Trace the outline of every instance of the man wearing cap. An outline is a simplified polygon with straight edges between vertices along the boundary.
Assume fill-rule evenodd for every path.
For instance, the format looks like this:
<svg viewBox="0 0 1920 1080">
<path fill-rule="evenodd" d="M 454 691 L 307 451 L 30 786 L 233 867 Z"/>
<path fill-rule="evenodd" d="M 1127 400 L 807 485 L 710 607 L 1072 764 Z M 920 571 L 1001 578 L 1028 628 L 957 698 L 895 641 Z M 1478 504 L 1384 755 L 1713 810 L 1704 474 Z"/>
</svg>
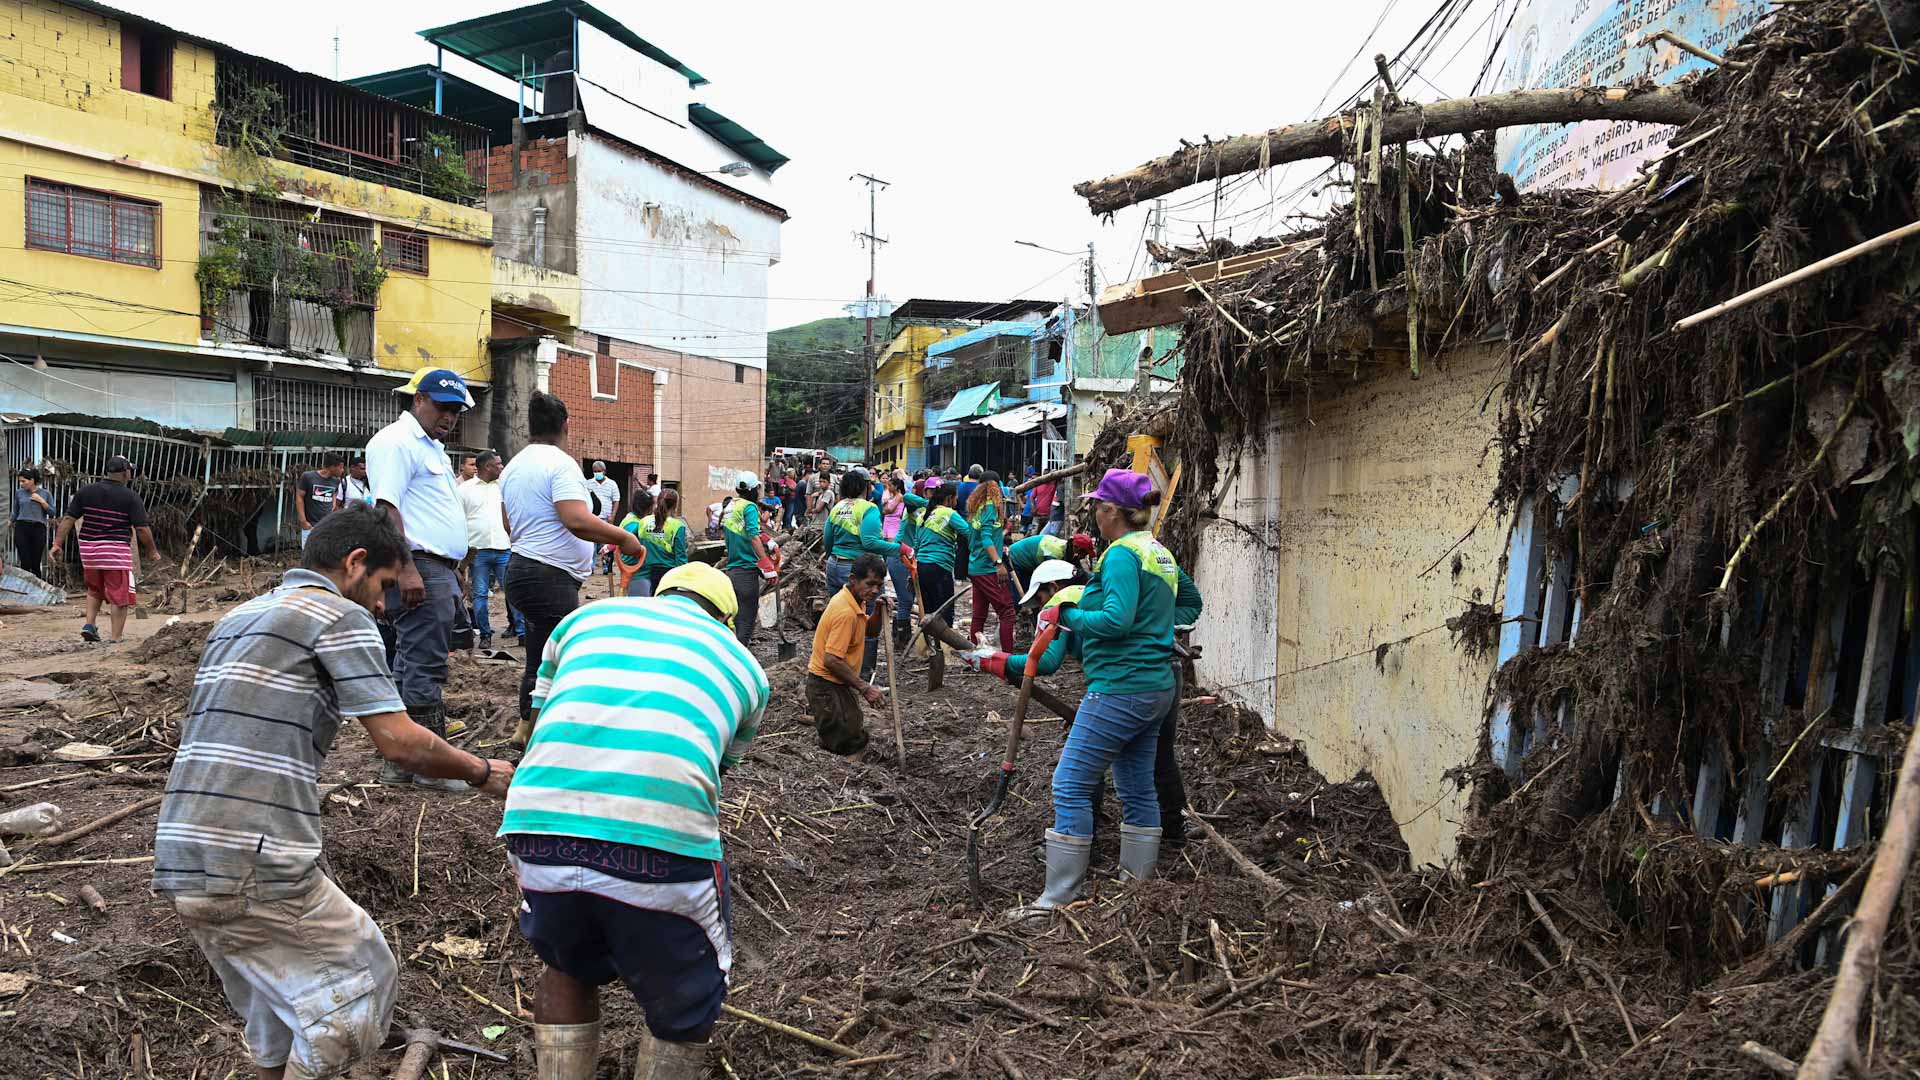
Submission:
<svg viewBox="0 0 1920 1080">
<path fill-rule="evenodd" d="M 751 471 L 742 471 L 738 477 L 734 497 L 721 515 L 720 524 L 725 541 L 724 574 L 732 582 L 736 596 L 736 607 L 742 614 L 734 623 L 736 635 L 742 645 L 750 645 L 756 627 L 760 592 L 763 586 L 777 583 L 778 572 L 763 536 L 760 502 L 763 496 L 760 479 Z"/>
<path fill-rule="evenodd" d="M 384 605 L 395 634 L 393 674 L 406 710 L 416 724 L 442 737 L 447 733 L 442 698 L 462 589 L 457 569 L 468 550 L 466 516 L 442 439 L 452 432 L 462 412 L 475 404 L 462 377 L 448 368 L 423 369 L 397 391 L 409 395 L 406 411 L 370 439 L 367 447 L 368 477 L 375 504 L 387 506 L 408 542 L 408 556 Z M 411 783 L 434 790 L 465 791 L 469 786 L 460 781 L 414 777 L 388 760 L 381 771 L 382 783 Z"/>
<path fill-rule="evenodd" d="M 588 488 L 594 498 L 596 512 L 601 520 L 611 524 L 617 521 L 620 515 L 621 497 L 619 485 L 607 475 L 605 461 L 596 460 L 592 464 L 592 476 L 588 483 Z M 614 555 L 613 549 L 609 548 L 604 551 L 603 573 L 611 573 Z"/>
<path fill-rule="evenodd" d="M 136 536 L 149 561 L 157 563 L 159 559 L 143 500 L 131 487 L 133 468 L 127 457 L 115 455 L 106 462 L 103 480 L 83 486 L 69 502 L 58 527 L 51 554 L 55 563 L 63 561 L 66 538 L 78 522 L 78 544 L 87 594 L 85 604 L 86 620 L 80 632 L 84 641 L 100 642 L 97 621 L 103 602 L 111 606 L 110 643 L 122 641 L 127 614 L 136 601 L 132 544 Z"/>
<path fill-rule="evenodd" d="M 591 1080 L 597 1073 L 601 1027 L 599 988 L 618 979 L 635 996 L 647 1023 L 633 1075 L 642 1080 L 689 1080 L 706 1075 L 707 1043 L 720 1013 L 731 965 L 728 889 L 718 810 L 722 775 L 741 760 L 770 699 L 770 685 L 758 662 L 727 626 L 752 613 L 740 610 L 729 578 L 705 563 L 690 563 L 666 572 L 654 597 L 597 600 L 566 616 L 545 644 L 532 702 L 539 719 L 508 794 L 501 832 L 522 889 L 519 929 L 546 966 L 533 1001 L 536 1067 L 541 1080 Z"/>
</svg>

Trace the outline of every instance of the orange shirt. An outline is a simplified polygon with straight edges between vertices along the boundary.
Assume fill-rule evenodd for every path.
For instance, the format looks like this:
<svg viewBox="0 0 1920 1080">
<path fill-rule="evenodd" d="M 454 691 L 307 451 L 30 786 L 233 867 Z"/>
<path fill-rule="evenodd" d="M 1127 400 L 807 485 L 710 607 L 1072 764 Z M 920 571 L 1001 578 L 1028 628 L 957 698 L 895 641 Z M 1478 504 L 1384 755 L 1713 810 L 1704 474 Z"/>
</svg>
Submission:
<svg viewBox="0 0 1920 1080">
<path fill-rule="evenodd" d="M 848 589 L 843 588 L 830 600 L 817 625 L 808 668 L 809 673 L 837 683 L 843 682 L 826 668 L 824 659 L 829 654 L 839 657 L 854 671 L 859 671 L 863 660 L 866 634 L 867 616 L 863 606 Z"/>
</svg>

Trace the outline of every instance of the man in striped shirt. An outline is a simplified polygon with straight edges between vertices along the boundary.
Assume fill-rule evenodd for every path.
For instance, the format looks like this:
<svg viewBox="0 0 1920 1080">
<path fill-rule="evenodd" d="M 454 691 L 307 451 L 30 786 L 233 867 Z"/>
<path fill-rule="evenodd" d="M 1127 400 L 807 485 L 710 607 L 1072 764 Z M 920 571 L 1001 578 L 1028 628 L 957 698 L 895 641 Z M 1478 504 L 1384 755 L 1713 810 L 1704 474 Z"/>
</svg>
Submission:
<svg viewBox="0 0 1920 1080">
<path fill-rule="evenodd" d="M 359 719 L 384 757 L 419 775 L 463 779 L 489 794 L 504 795 L 514 768 L 460 751 L 410 719 L 395 688 L 374 619 L 405 562 L 408 544 L 386 509 L 350 504 L 322 518 L 307 540 L 301 568 L 288 571 L 277 589 L 232 610 L 211 629 L 189 699 L 182 734 L 159 811 L 152 888 L 169 896 L 187 930 L 213 967 L 242 1022 L 245 1044 L 261 1080 L 334 1076 L 377 1049 L 388 1032 L 397 986 L 397 964 L 377 925 L 316 867 L 322 848 L 319 771 L 345 719 Z"/>
<path fill-rule="evenodd" d="M 72 498 L 60 523 L 52 553 L 55 563 L 63 560 L 66 537 L 78 521 L 78 543 L 87 595 L 85 603 L 86 619 L 80 634 L 88 642 L 100 641 L 97 622 L 103 602 L 111 606 L 111 644 L 122 641 L 127 614 L 136 601 L 133 577 L 134 563 L 131 545 L 136 535 L 150 562 L 159 560 L 143 500 L 131 487 L 133 468 L 126 456 L 114 455 L 106 464 L 103 480 L 83 487 Z"/>
<path fill-rule="evenodd" d="M 742 613 L 727 575 L 697 561 L 666 572 L 654 597 L 599 600 L 564 617 L 546 643 L 532 696 L 535 726 L 507 800 L 501 832 L 522 886 L 521 931 L 546 965 L 534 1006 L 536 1056 L 542 1080 L 590 1080 L 595 1075 L 600 1033 L 599 987 L 619 978 L 642 1006 L 648 1029 L 633 1076 L 642 1080 L 705 1077 L 706 1046 L 724 998 L 732 954 L 718 810 L 721 774 L 739 761 L 771 697 L 768 682 L 756 660 L 728 628 Z"/>
</svg>

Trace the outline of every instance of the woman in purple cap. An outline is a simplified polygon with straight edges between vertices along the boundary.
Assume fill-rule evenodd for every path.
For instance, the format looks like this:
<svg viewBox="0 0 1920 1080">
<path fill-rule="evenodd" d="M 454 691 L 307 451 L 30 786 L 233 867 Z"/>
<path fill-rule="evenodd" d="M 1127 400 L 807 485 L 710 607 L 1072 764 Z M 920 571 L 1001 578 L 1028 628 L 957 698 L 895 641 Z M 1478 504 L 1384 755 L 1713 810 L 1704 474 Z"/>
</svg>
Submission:
<svg viewBox="0 0 1920 1080">
<path fill-rule="evenodd" d="M 1146 530 L 1161 496 L 1146 475 L 1111 468 L 1088 499 L 1093 500 L 1095 522 L 1108 546 L 1095 563 L 1078 605 L 1043 608 L 1041 623 L 1054 622 L 1076 637 L 1088 687 L 1052 778 L 1055 826 L 1046 833 L 1046 884 L 1040 898 L 1009 913 L 1016 920 L 1040 916 L 1071 903 L 1080 893 L 1089 865 L 1093 827 L 1093 797 L 1110 766 L 1123 810 L 1120 863 L 1123 881 L 1150 877 L 1163 838 L 1154 777 L 1156 752 L 1162 721 L 1175 704 L 1174 627 L 1181 572 L 1173 555 Z"/>
</svg>

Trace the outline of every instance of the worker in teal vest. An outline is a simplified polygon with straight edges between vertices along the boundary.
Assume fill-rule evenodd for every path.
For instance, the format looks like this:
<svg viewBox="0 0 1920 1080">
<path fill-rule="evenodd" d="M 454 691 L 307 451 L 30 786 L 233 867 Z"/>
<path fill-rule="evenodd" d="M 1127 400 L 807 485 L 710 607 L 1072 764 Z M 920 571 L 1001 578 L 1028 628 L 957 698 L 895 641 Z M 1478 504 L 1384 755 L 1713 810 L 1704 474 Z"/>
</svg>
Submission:
<svg viewBox="0 0 1920 1080">
<path fill-rule="evenodd" d="M 1091 537 L 1081 532 L 1067 538 L 1036 534 L 1007 545 L 1006 556 L 1019 578 L 1031 587 L 1030 576 L 1041 563 L 1048 560 L 1061 560 L 1077 566 L 1094 552 L 1094 544 Z"/>
<path fill-rule="evenodd" d="M 663 488 L 654 503 L 652 513 L 639 519 L 638 535 L 647 546 L 646 567 L 652 590 L 657 593 L 660 579 L 668 570 L 686 564 L 688 560 L 688 526 L 675 514 L 680 504 L 680 495 L 676 489 Z"/>
<path fill-rule="evenodd" d="M 648 597 L 652 596 L 651 553 L 644 543 L 638 555 L 618 554 L 616 564 L 621 575 L 620 585 L 616 595 L 632 597 Z M 642 538 L 642 516 L 651 514 L 656 501 L 648 488 L 636 488 L 632 496 L 630 510 L 618 524 L 621 529 Z"/>
<path fill-rule="evenodd" d="M 1046 885 L 1038 899 L 1009 913 L 1016 920 L 1041 917 L 1076 900 L 1084 883 L 1091 855 L 1093 796 L 1110 766 L 1122 808 L 1120 863 L 1122 880 L 1140 880 L 1152 875 L 1163 836 L 1154 773 L 1161 727 L 1177 702 L 1173 631 L 1181 571 L 1173 555 L 1146 530 L 1161 494 L 1146 475 L 1111 468 L 1089 496 L 1100 534 L 1107 542 L 1076 605 L 1058 604 L 1041 610 L 1040 625 L 1056 624 L 1073 636 L 1089 685 L 1053 776 L 1054 827 L 1046 833 Z M 1004 676 L 1006 659 L 982 663 L 983 671 L 993 663 Z"/>
<path fill-rule="evenodd" d="M 932 490 L 914 525 L 912 543 L 916 550 L 921 601 L 924 607 L 923 617 L 939 613 L 944 622 L 953 623 L 953 615 L 949 608 L 954 595 L 961 541 L 967 530 L 967 524 L 956 508 L 957 485 L 946 481 Z"/>
<path fill-rule="evenodd" d="M 735 634 L 741 644 L 749 646 L 758 622 L 759 598 L 763 584 L 777 584 L 777 570 L 762 536 L 760 502 L 762 497 L 760 479 L 752 471 L 741 471 L 736 486 L 736 496 L 722 514 L 721 524 L 726 546 L 726 554 L 723 569 L 735 588 L 738 615 L 734 621 Z"/>
<path fill-rule="evenodd" d="M 913 558 L 915 551 L 909 544 L 884 538 L 881 508 L 866 497 L 871 491 L 871 480 L 863 469 L 851 469 L 842 478 L 839 485 L 840 498 L 828 512 L 823 538 L 827 552 L 826 587 L 828 597 L 836 596 L 848 580 L 853 562 L 861 553 L 872 553 L 884 559 L 891 557 Z M 877 663 L 878 633 L 867 639 L 860 674 L 863 680 L 870 679 Z M 873 605 L 868 604 L 867 615 L 872 617 Z"/>
<path fill-rule="evenodd" d="M 888 573 L 898 599 L 893 612 L 893 632 L 896 651 L 905 647 L 910 636 L 915 592 L 913 581 L 913 559 L 917 554 L 915 513 L 927 507 L 927 500 L 911 491 L 911 480 L 904 471 L 896 471 L 887 477 L 881 508 L 883 539 L 896 542 L 899 547 L 887 559 Z M 906 552 L 916 552 L 912 558 Z"/>
</svg>

